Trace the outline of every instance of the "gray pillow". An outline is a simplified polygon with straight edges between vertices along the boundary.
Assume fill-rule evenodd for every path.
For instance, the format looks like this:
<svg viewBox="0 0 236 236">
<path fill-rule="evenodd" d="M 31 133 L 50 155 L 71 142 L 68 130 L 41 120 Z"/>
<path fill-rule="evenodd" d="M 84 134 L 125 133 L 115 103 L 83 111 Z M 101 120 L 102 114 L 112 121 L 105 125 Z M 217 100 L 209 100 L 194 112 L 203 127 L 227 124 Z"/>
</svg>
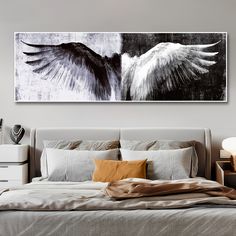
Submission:
<svg viewBox="0 0 236 236">
<path fill-rule="evenodd" d="M 94 164 L 93 159 L 107 160 L 118 160 L 118 149 L 115 149 L 103 151 L 89 151 L 81 150 L 83 151 L 73 150 L 66 150 L 60 149 L 46 148 L 47 159 L 48 169 L 48 181 L 69 181 L 78 182 L 92 180 L 92 174 L 94 170 Z"/>
<path fill-rule="evenodd" d="M 46 155 L 45 148 L 51 148 L 69 150 L 98 150 L 96 151 L 105 150 L 115 149 L 119 148 L 120 143 L 116 140 L 78 140 L 74 141 L 60 140 L 45 140 L 44 143 L 44 148 L 41 157 L 40 161 L 40 165 L 41 173 L 42 177 L 47 178 L 48 176 L 47 158 Z"/>
<path fill-rule="evenodd" d="M 122 160 L 128 160 L 126 161 L 137 160 L 142 160 L 147 159 L 148 166 L 147 169 L 147 178 L 153 180 L 160 179 L 169 180 L 173 180 L 189 178 L 191 174 L 191 162 L 193 157 L 194 151 L 194 147 L 188 147 L 188 148 L 168 150 L 144 151 L 137 151 L 122 149 L 120 149 L 122 158 Z"/>
<path fill-rule="evenodd" d="M 176 149 L 185 148 L 193 146 L 194 147 L 196 143 L 197 142 L 193 140 L 189 141 L 185 141 L 167 140 L 153 140 L 149 141 L 131 140 L 120 140 L 120 144 L 122 149 L 134 150 L 138 151 L 153 150 L 163 150 Z"/>
<path fill-rule="evenodd" d="M 190 176 L 192 177 L 196 177 L 197 176 L 198 168 L 198 157 L 195 148 L 195 146 L 197 142 L 193 140 L 187 141 L 167 140 L 154 140 L 150 141 L 130 140 L 120 140 L 120 144 L 122 149 L 132 150 L 141 151 L 145 151 L 150 150 L 148 151 L 155 150 L 169 150 L 185 148 L 189 147 L 193 147 L 193 153 L 191 165 L 191 172 Z"/>
</svg>

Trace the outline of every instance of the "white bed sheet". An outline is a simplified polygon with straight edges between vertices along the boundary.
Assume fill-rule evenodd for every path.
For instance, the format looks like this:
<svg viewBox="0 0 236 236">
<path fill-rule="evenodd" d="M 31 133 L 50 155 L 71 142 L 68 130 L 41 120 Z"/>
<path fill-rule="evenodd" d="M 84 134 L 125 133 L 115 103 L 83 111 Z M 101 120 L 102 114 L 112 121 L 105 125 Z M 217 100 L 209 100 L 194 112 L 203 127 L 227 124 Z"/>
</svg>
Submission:
<svg viewBox="0 0 236 236">
<path fill-rule="evenodd" d="M 14 236 L 18 235 L 25 236 L 43 236 L 47 235 L 56 236 L 108 236 L 171 236 L 179 235 L 184 236 L 223 236 L 236 236 L 235 226 L 236 218 L 236 210 L 231 208 L 226 208 L 218 206 L 217 208 L 210 208 L 203 207 L 184 209 L 150 210 L 134 210 L 126 211 L 122 210 L 110 211 L 51 211 L 47 212 L 25 211 L 8 211 L 0 212 L 0 236 Z"/>
</svg>

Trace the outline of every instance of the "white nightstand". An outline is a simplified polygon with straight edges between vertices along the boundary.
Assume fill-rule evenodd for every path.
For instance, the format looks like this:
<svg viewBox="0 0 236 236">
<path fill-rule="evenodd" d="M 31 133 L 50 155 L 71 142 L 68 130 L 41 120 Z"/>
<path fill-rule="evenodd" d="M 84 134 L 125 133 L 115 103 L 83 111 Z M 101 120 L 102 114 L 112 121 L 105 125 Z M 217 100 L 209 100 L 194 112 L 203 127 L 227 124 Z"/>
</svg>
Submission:
<svg viewBox="0 0 236 236">
<path fill-rule="evenodd" d="M 0 188 L 18 186 L 24 184 L 28 182 L 28 145 L 20 145 L 2 144 L 4 145 L 0 145 Z"/>
</svg>

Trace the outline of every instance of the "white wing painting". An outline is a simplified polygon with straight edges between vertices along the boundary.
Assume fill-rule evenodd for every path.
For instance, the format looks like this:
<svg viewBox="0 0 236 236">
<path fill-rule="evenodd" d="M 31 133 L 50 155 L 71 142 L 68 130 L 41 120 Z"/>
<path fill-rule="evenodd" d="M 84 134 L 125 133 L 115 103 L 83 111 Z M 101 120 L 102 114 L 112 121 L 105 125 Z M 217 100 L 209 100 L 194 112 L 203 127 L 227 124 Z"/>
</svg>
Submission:
<svg viewBox="0 0 236 236">
<path fill-rule="evenodd" d="M 18 102 L 54 102 L 114 101 L 226 101 L 226 33 L 155 33 L 151 34 L 137 33 L 22 33 L 15 33 L 15 65 L 15 97 Z"/>
</svg>

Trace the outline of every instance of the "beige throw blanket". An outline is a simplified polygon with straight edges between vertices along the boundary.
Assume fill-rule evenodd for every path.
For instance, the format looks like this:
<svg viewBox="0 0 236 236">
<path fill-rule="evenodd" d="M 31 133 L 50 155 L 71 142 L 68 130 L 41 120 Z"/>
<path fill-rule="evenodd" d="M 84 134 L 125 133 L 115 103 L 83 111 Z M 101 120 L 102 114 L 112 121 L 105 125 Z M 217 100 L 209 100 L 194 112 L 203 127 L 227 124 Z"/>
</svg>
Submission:
<svg viewBox="0 0 236 236">
<path fill-rule="evenodd" d="M 153 181 L 149 180 L 135 181 L 130 180 L 122 181 L 116 181 L 109 183 L 105 190 L 105 194 L 114 199 L 124 199 L 144 197 L 157 196 L 162 196 L 174 194 L 191 193 L 205 193 L 211 196 L 222 196 L 226 197 L 230 199 L 236 200 L 236 189 L 226 187 L 221 185 L 216 182 L 210 181 L 200 181 L 202 180 L 197 181 L 187 182 L 182 180 L 174 181 Z"/>
</svg>

